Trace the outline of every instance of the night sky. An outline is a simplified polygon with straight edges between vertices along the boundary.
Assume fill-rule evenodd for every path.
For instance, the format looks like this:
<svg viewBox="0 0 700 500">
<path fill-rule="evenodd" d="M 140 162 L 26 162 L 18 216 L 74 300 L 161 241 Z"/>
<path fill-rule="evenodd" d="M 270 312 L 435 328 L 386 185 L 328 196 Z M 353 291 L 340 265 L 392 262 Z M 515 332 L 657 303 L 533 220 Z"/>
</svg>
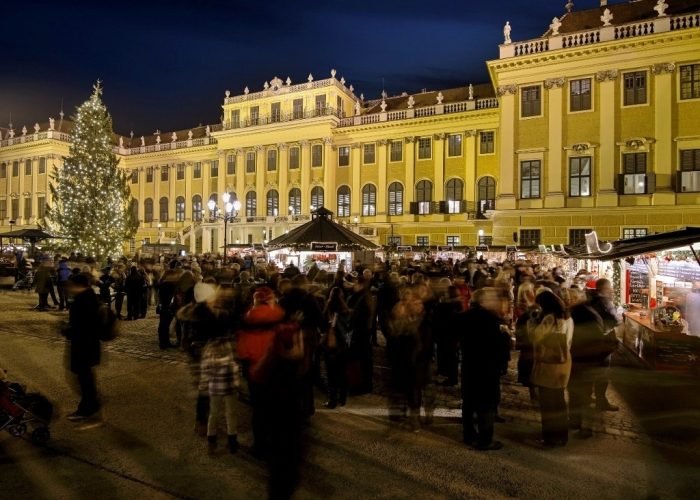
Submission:
<svg viewBox="0 0 700 500">
<path fill-rule="evenodd" d="M 115 131 L 126 135 L 132 128 L 137 136 L 219 121 L 225 89 L 239 95 L 247 84 L 253 93 L 275 76 L 299 83 L 311 72 L 316 79 L 328 78 L 332 67 L 367 98 L 377 98 L 384 85 L 389 95 L 489 81 L 484 61 L 496 58 L 505 20 L 511 21 L 514 41 L 536 37 L 546 31 L 552 17 L 563 15 L 565 0 L 505 1 L 444 0 L 435 2 L 420 0 L 328 0 L 128 1 L 62 1 L 26 0 L 7 2 L 0 12 L 0 31 L 3 42 L 0 63 L 0 124 L 6 127 L 11 112 L 15 130 L 58 116 L 62 101 L 65 114 L 72 115 L 76 106 L 87 98 L 97 77 L 104 81 L 104 97 L 114 119 Z M 597 0 L 576 0 L 576 11 L 599 5 Z"/>
</svg>

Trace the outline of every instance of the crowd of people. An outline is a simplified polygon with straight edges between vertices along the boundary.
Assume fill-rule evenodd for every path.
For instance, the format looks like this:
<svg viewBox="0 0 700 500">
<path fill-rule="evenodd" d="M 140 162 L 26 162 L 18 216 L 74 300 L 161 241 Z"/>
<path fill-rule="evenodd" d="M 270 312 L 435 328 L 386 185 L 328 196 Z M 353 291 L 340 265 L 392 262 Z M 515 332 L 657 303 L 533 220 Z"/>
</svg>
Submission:
<svg viewBox="0 0 700 500">
<path fill-rule="evenodd" d="M 461 388 L 463 441 L 477 450 L 498 450 L 503 444 L 494 439 L 494 423 L 500 421 L 501 378 L 506 373 L 513 349 L 518 350 L 518 378 L 541 410 L 543 447 L 565 446 L 572 428 L 580 439 L 591 437 L 592 406 L 601 411 L 618 410 L 606 398 L 609 358 L 618 345 L 613 329 L 620 321 L 609 280 L 598 279 L 593 290 L 586 288 L 587 275 L 567 279 L 561 269 L 545 270 L 525 261 L 490 264 L 483 260 L 428 262 L 419 267 L 403 261 L 365 266 L 356 261 L 352 271 L 325 272 L 314 264 L 304 273 L 292 265 L 282 270 L 271 264 L 236 258 L 225 264 L 211 257 L 174 259 L 155 263 L 134 263 L 124 258 L 89 276 L 104 302 L 112 305 L 116 317 L 131 321 L 144 317 L 149 303 L 155 305 L 159 318 L 157 337 L 160 348 L 180 347 L 187 355 L 194 388 L 198 395 L 193 405 L 196 431 L 207 438 L 209 450 L 216 450 L 218 421 L 225 417 L 228 449 L 235 454 L 238 448 L 235 396 L 247 398 L 252 406 L 253 455 L 269 460 L 274 495 L 284 497 L 294 490 L 302 448 L 302 428 L 315 411 L 314 386 L 321 384 L 328 395 L 324 406 L 330 410 L 346 404 L 348 397 L 373 391 L 375 345 L 384 344 L 389 368 L 389 419 L 413 431 L 432 424 L 437 384 Z M 82 287 L 87 269 L 71 269 L 59 258 L 54 268 L 59 282 L 77 280 Z M 100 406 L 89 381 L 85 385 L 89 398 L 75 413 L 91 415 Z M 49 275 L 54 273 L 50 264 L 45 265 Z M 127 316 L 122 316 L 125 297 Z"/>
</svg>

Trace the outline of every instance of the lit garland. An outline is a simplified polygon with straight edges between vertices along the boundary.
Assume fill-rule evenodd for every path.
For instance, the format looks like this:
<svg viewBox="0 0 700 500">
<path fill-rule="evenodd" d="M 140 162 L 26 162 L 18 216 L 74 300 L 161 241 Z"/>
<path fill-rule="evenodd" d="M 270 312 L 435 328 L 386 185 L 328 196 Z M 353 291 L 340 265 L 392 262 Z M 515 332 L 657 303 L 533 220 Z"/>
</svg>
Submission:
<svg viewBox="0 0 700 500">
<path fill-rule="evenodd" d="M 615 305 L 618 306 L 621 304 L 621 295 L 622 291 L 621 280 L 621 274 L 622 266 L 620 260 L 613 260 L 613 286 L 615 301 Z"/>
<path fill-rule="evenodd" d="M 53 206 L 48 207 L 46 217 L 50 230 L 71 240 L 75 250 L 86 256 L 93 256 L 99 259 L 122 254 L 122 242 L 135 234 L 138 223 L 132 217 L 130 207 L 131 194 L 127 174 L 118 167 L 118 160 L 112 150 L 112 119 L 101 99 L 102 89 L 98 80 L 90 99 L 77 108 L 68 156 L 64 160 L 64 165 L 53 172 L 51 190 Z"/>
</svg>

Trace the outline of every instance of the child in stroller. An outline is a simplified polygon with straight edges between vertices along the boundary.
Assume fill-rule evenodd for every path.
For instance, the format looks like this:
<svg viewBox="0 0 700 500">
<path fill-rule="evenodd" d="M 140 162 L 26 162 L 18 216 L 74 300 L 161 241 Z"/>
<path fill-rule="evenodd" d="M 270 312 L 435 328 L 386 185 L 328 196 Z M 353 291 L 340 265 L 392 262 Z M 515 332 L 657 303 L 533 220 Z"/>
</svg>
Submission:
<svg viewBox="0 0 700 500">
<path fill-rule="evenodd" d="M 49 425 L 53 414 L 53 406 L 45 397 L 37 393 L 26 393 L 25 389 L 18 383 L 12 383 L 4 380 L 3 370 L 0 368 L 0 431 L 6 430 L 15 437 L 21 437 L 31 428 L 31 439 L 33 443 L 42 446 L 46 444 L 50 437 Z"/>
<path fill-rule="evenodd" d="M 17 270 L 17 280 L 11 289 L 14 291 L 23 290 L 29 292 L 32 288 L 34 280 L 34 273 L 32 267 L 29 266 L 23 270 Z"/>
</svg>

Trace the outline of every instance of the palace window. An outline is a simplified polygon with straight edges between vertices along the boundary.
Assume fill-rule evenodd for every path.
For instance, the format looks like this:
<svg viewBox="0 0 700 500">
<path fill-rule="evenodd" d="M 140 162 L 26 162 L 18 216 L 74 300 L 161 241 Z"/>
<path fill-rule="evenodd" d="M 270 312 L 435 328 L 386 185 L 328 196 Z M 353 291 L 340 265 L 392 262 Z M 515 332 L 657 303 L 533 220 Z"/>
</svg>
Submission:
<svg viewBox="0 0 700 500">
<path fill-rule="evenodd" d="M 19 176 L 19 161 L 14 161 L 12 165 L 12 176 L 15 177 Z"/>
<path fill-rule="evenodd" d="M 317 209 L 324 206 L 324 191 L 322 187 L 318 186 L 311 189 L 311 206 L 313 210 Z"/>
<path fill-rule="evenodd" d="M 681 178 L 677 180 L 677 190 L 681 192 L 700 192 L 700 149 L 691 149 L 689 150 L 681 150 L 680 155 L 680 169 L 677 175 Z"/>
<path fill-rule="evenodd" d="M 429 245 L 429 236 L 422 235 L 416 237 L 416 245 L 419 246 L 424 247 L 428 247 Z"/>
<path fill-rule="evenodd" d="M 395 140 L 390 142 L 390 162 L 398 162 L 402 161 L 403 151 L 403 144 L 401 140 Z"/>
<path fill-rule="evenodd" d="M 227 175 L 235 175 L 236 171 L 236 155 L 234 154 L 229 154 L 227 157 Z"/>
<path fill-rule="evenodd" d="M 250 151 L 246 153 L 246 173 L 255 173 L 256 169 L 256 154 L 254 151 Z"/>
<path fill-rule="evenodd" d="M 295 146 L 289 148 L 289 169 L 298 169 L 300 166 L 300 148 Z"/>
<path fill-rule="evenodd" d="M 433 186 L 431 181 L 425 180 L 420 180 L 416 186 L 416 192 L 417 214 L 420 215 L 426 215 L 432 213 L 432 192 Z"/>
<path fill-rule="evenodd" d="M 457 178 L 453 178 L 447 182 L 446 187 L 447 213 L 452 214 L 462 213 L 461 212 L 464 188 L 464 184 L 462 180 Z"/>
<path fill-rule="evenodd" d="M 159 221 L 162 222 L 167 222 L 169 218 L 168 207 L 168 198 L 166 197 L 161 197 L 159 201 Z"/>
<path fill-rule="evenodd" d="M 289 211 L 290 215 L 301 215 L 301 190 L 297 188 L 292 188 L 289 193 Z"/>
<path fill-rule="evenodd" d="M 147 198 L 144 202 L 144 222 L 148 223 L 153 222 L 153 201 L 151 198 Z"/>
<path fill-rule="evenodd" d="M 338 149 L 338 167 L 348 167 L 350 164 L 350 146 L 339 146 Z"/>
<path fill-rule="evenodd" d="M 647 185 L 647 153 L 628 153 L 623 155 L 623 172 L 622 176 L 623 186 L 623 190 L 621 194 L 644 194 L 648 192 Z"/>
<path fill-rule="evenodd" d="M 259 123 L 259 106 L 252 106 L 250 109 L 250 124 L 251 126 L 258 125 Z"/>
<path fill-rule="evenodd" d="M 210 177 L 215 178 L 213 177 L 218 177 L 219 173 L 219 161 L 217 160 L 212 160 L 210 163 Z"/>
<path fill-rule="evenodd" d="M 592 229 L 569 229 L 569 245 L 575 247 L 582 246 L 586 244 L 586 234 L 591 233 Z"/>
<path fill-rule="evenodd" d="M 231 113 L 231 127 L 234 128 L 240 128 L 240 110 L 233 110 Z"/>
<path fill-rule="evenodd" d="M 176 222 L 183 222 L 185 218 L 185 198 L 179 195 L 176 199 L 175 208 L 176 212 L 175 213 L 176 218 Z"/>
<path fill-rule="evenodd" d="M 325 113 L 326 107 L 326 95 L 324 94 L 322 95 L 317 95 L 315 98 L 315 107 L 317 115 L 321 115 Z"/>
<path fill-rule="evenodd" d="M 303 118 L 304 114 L 303 99 L 301 98 L 297 98 L 299 99 L 294 99 L 293 104 L 293 119 L 299 119 Z"/>
<path fill-rule="evenodd" d="M 431 159 L 431 137 L 423 137 L 418 139 L 418 159 Z"/>
<path fill-rule="evenodd" d="M 273 102 L 275 103 L 271 103 L 271 108 L 270 121 L 274 123 L 277 122 L 281 121 L 281 103 L 277 102 Z"/>
<path fill-rule="evenodd" d="M 569 159 L 569 196 L 574 197 L 586 197 L 591 195 L 591 157 L 575 157 Z"/>
<path fill-rule="evenodd" d="M 277 152 L 275 149 L 271 149 L 267 151 L 267 171 L 276 171 L 277 169 Z"/>
<path fill-rule="evenodd" d="M 446 238 L 446 244 L 454 247 L 460 245 L 460 237 L 457 235 L 447 235 Z"/>
<path fill-rule="evenodd" d="M 323 146 L 319 144 L 314 144 L 311 148 L 311 164 L 312 168 L 321 167 L 323 166 Z"/>
<path fill-rule="evenodd" d="M 532 117 L 541 115 L 541 86 L 530 86 L 522 88 L 521 93 L 521 117 Z"/>
<path fill-rule="evenodd" d="M 130 202 L 130 210 L 131 216 L 133 221 L 138 221 L 139 219 L 139 204 L 137 199 L 133 198 L 132 198 Z"/>
<path fill-rule="evenodd" d="M 376 216 L 376 187 L 371 184 L 366 184 L 362 190 L 362 216 Z"/>
<path fill-rule="evenodd" d="M 139 173 L 138 169 L 137 168 L 133 168 L 131 172 L 131 183 L 134 184 L 138 183 Z"/>
<path fill-rule="evenodd" d="M 342 186 L 338 188 L 337 195 L 337 217 L 349 217 L 351 205 L 350 204 L 350 188 L 347 186 Z"/>
<path fill-rule="evenodd" d="M 367 165 L 368 164 L 375 164 L 375 150 L 376 152 L 375 143 L 369 144 L 363 144 L 363 164 Z"/>
<path fill-rule="evenodd" d="M 636 72 L 625 73 L 623 77 L 624 79 L 624 106 L 646 104 L 647 100 L 647 78 L 645 70 Z"/>
<path fill-rule="evenodd" d="M 570 83 L 570 112 L 590 110 L 592 107 L 591 97 L 592 93 L 592 80 L 589 78 L 585 79 L 572 80 Z"/>
<path fill-rule="evenodd" d="M 483 214 L 487 211 L 495 210 L 496 186 L 496 182 L 494 178 L 489 176 L 485 176 L 480 179 L 477 186 L 478 196 L 478 213 Z"/>
<path fill-rule="evenodd" d="M 202 172 L 202 167 L 201 162 L 195 162 L 193 166 L 193 178 L 197 179 L 201 178 Z"/>
<path fill-rule="evenodd" d="M 389 235 L 387 238 L 387 243 L 389 246 L 393 246 L 395 247 L 401 245 L 401 236 L 393 236 Z"/>
<path fill-rule="evenodd" d="M 480 141 L 480 154 L 490 154 L 494 153 L 495 133 L 494 131 L 484 131 L 479 133 Z"/>
<path fill-rule="evenodd" d="M 521 161 L 521 198 L 523 199 L 540 198 L 540 184 L 541 164 L 540 160 Z"/>
<path fill-rule="evenodd" d="M 160 172 L 160 180 L 163 181 L 168 181 L 169 179 L 169 166 L 165 165 L 161 167 Z"/>
<path fill-rule="evenodd" d="M 39 169 L 38 174 L 45 174 L 46 172 L 46 159 L 45 157 L 41 157 L 39 160 Z"/>
<path fill-rule="evenodd" d="M 388 215 L 393 216 L 403 215 L 403 185 L 398 182 L 394 182 L 389 185 L 388 192 Z"/>
<path fill-rule="evenodd" d="M 268 217 L 273 216 L 277 216 L 279 213 L 279 194 L 277 190 L 272 189 L 268 191 L 266 199 L 266 214 Z"/>
<path fill-rule="evenodd" d="M 622 239 L 629 239 L 643 237 L 648 235 L 648 231 L 647 228 L 623 228 L 622 235 Z"/>
<path fill-rule="evenodd" d="M 520 245 L 524 247 L 536 247 L 540 244 L 541 240 L 541 230 L 537 229 L 520 229 L 519 239 Z"/>
<path fill-rule="evenodd" d="M 11 213 L 11 218 L 15 220 L 19 218 L 20 215 L 19 210 L 19 198 L 12 198 L 11 203 L 11 209 L 12 215 Z"/>
<path fill-rule="evenodd" d="M 46 200 L 44 196 L 38 196 L 37 199 L 37 217 L 42 220 L 45 216 L 46 210 Z"/>
<path fill-rule="evenodd" d="M 31 206 L 31 196 L 25 196 L 24 199 L 24 213 L 23 217 L 25 223 L 28 222 L 31 217 L 32 213 Z"/>
<path fill-rule="evenodd" d="M 193 221 L 198 222 L 202 220 L 203 208 L 201 195 L 194 195 L 192 201 L 192 215 Z"/>
<path fill-rule="evenodd" d="M 448 137 L 448 157 L 456 157 L 462 155 L 462 134 L 450 134 Z"/>
<path fill-rule="evenodd" d="M 6 163 L 1 163 L 0 166 L 0 178 L 4 178 L 7 177 L 7 167 Z"/>
<path fill-rule="evenodd" d="M 680 66 L 680 98 L 684 100 L 700 98 L 700 64 L 693 64 L 691 65 L 684 65 Z"/>
<path fill-rule="evenodd" d="M 29 176 L 30 175 L 32 174 L 32 160 L 29 159 L 25 161 L 25 170 L 24 174 Z"/>
<path fill-rule="evenodd" d="M 257 207 L 256 191 L 249 191 L 246 195 L 246 217 L 256 217 Z"/>
<path fill-rule="evenodd" d="M 154 167 L 147 167 L 146 172 L 146 182 L 153 182 L 154 174 Z"/>
</svg>

